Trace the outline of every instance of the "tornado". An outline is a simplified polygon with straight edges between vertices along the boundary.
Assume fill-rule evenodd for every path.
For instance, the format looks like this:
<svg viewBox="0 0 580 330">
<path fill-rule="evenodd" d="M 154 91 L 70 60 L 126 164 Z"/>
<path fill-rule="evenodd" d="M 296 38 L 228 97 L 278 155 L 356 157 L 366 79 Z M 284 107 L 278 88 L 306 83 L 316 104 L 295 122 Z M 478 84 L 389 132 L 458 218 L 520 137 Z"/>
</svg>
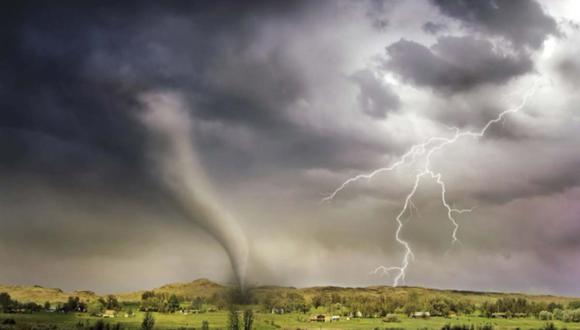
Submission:
<svg viewBox="0 0 580 330">
<path fill-rule="evenodd" d="M 140 120 L 146 128 L 150 139 L 150 158 L 161 183 L 165 188 L 180 212 L 190 221 L 200 226 L 223 246 L 229 258 L 238 285 L 243 291 L 245 284 L 245 278 L 248 255 L 248 245 L 244 234 L 237 221 L 222 205 L 216 196 L 201 164 L 194 145 L 194 138 L 192 132 L 193 120 L 183 99 L 177 93 L 163 92 L 140 94 L 139 101 L 142 106 L 142 110 L 138 115 Z"/>
</svg>

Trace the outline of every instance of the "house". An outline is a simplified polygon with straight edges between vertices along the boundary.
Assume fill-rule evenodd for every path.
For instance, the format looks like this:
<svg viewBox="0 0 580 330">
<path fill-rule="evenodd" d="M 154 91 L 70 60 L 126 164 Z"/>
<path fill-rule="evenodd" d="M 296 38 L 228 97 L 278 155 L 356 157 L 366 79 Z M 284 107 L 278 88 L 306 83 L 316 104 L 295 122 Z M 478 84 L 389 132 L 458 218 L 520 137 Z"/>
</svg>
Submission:
<svg viewBox="0 0 580 330">
<path fill-rule="evenodd" d="M 326 315 L 322 314 L 317 314 L 319 315 L 312 315 L 309 319 L 310 322 L 325 322 L 327 318 Z"/>
<path fill-rule="evenodd" d="M 417 312 L 411 313 L 410 317 L 413 318 L 430 318 L 430 313 L 427 311 L 421 311 Z"/>
<path fill-rule="evenodd" d="M 272 308 L 271 313 L 274 314 L 284 314 L 285 312 L 286 311 L 282 308 Z"/>
<path fill-rule="evenodd" d="M 112 310 L 105 310 L 105 311 L 102 316 L 104 318 L 115 318 L 116 316 L 116 311 Z"/>
</svg>

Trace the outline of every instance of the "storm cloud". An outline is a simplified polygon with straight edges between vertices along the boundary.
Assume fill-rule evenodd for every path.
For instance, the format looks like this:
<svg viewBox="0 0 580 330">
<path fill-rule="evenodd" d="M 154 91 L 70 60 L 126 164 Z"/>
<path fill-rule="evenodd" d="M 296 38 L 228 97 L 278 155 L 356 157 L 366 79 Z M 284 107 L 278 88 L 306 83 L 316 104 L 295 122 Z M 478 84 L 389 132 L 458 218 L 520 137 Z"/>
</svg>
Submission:
<svg viewBox="0 0 580 330">
<path fill-rule="evenodd" d="M 530 58 L 523 56 L 509 55 L 495 48 L 491 42 L 467 36 L 465 37 L 441 37 L 430 49 L 418 43 L 403 39 L 390 45 L 386 49 L 389 58 L 384 65 L 386 69 L 397 74 L 404 80 L 421 87 L 429 87 L 436 90 L 446 92 L 465 91 L 481 85 L 493 83 L 498 84 L 504 83 L 515 77 L 528 73 L 533 69 L 533 64 Z"/>
<path fill-rule="evenodd" d="M 558 35 L 558 30 L 556 20 L 547 14 L 540 3 L 536 1 L 520 0 L 489 0 L 479 1 L 457 0 L 432 0 L 443 14 L 460 21 L 466 28 L 504 38 L 517 47 L 526 47 L 534 49 L 540 48 L 548 35 Z"/>
<path fill-rule="evenodd" d="M 458 216 L 460 245 L 450 245 L 451 225 L 440 203 L 438 185 L 425 177 L 401 235 L 414 247 L 417 259 L 410 267 L 406 284 L 453 288 L 568 293 L 579 293 L 577 264 L 569 262 L 580 257 L 580 242 L 571 235 L 578 230 L 579 164 L 578 148 L 580 119 L 574 89 L 578 84 L 578 9 L 575 1 L 432 1 L 242 2 L 238 1 L 110 2 L 77 1 L 50 3 L 21 1 L 5 5 L 0 22 L 3 54 L 0 64 L 0 209 L 0 282 L 110 291 L 142 289 L 203 276 L 222 281 L 231 280 L 230 257 L 240 252 L 198 212 L 183 212 L 191 205 L 173 194 L 166 167 L 153 164 L 180 160 L 170 152 L 177 143 L 195 151 L 195 169 L 171 180 L 188 182 L 197 197 L 201 186 L 210 187 L 214 209 L 228 210 L 226 218 L 237 218 L 236 236 L 248 238 L 248 284 L 341 285 L 392 284 L 392 278 L 367 275 L 378 265 L 397 265 L 403 252 L 394 238 L 396 217 L 422 160 L 350 185 L 330 203 L 319 202 L 349 177 L 392 164 L 413 145 L 433 136 L 450 137 L 456 129 L 477 130 L 503 111 L 520 103 L 522 95 L 538 80 L 540 86 L 525 108 L 504 118 L 481 139 L 467 137 L 433 155 L 432 164 L 446 182 L 448 199 L 455 205 L 474 208 L 474 212 Z M 172 144 L 151 132 L 159 120 L 143 125 L 142 117 L 160 94 L 178 101 L 180 130 L 167 129 L 162 136 L 174 136 Z M 194 226 L 186 220 L 193 214 Z"/>
</svg>

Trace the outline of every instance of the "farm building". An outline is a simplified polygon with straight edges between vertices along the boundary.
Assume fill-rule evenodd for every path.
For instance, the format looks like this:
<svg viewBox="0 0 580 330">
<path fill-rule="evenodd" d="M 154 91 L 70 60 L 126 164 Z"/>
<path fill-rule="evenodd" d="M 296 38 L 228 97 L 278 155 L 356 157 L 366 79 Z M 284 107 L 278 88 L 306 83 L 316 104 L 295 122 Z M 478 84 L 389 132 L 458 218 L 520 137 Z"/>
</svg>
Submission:
<svg viewBox="0 0 580 330">
<path fill-rule="evenodd" d="M 427 311 L 421 311 L 417 312 L 411 313 L 410 317 L 413 318 L 429 318 L 431 316 L 429 312 Z"/>
<path fill-rule="evenodd" d="M 316 315 L 312 315 L 309 319 L 310 322 L 325 322 L 327 318 L 327 316 L 323 314 L 320 314 Z"/>
<path fill-rule="evenodd" d="M 105 311 L 102 316 L 104 318 L 115 318 L 116 316 L 116 311 L 112 310 L 105 310 Z"/>
</svg>

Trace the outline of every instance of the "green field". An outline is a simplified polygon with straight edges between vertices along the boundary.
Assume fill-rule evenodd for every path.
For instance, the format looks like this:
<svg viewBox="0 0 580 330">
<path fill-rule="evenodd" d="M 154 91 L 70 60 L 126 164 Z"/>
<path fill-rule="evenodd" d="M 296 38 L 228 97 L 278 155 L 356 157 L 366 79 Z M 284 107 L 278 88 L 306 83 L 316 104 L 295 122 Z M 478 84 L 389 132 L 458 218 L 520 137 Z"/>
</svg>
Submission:
<svg viewBox="0 0 580 330">
<path fill-rule="evenodd" d="M 443 290 L 414 287 L 399 287 L 377 286 L 358 288 L 334 287 L 330 286 L 303 288 L 272 286 L 253 287 L 247 293 L 250 300 L 242 305 L 233 304 L 240 310 L 251 309 L 254 313 L 254 329 L 440 329 L 445 325 L 473 326 L 475 330 L 485 325 L 490 325 L 495 329 L 544 329 L 548 322 L 538 319 L 539 314 L 554 311 L 553 317 L 559 320 L 549 321 L 558 329 L 580 329 L 580 298 L 510 293 Z M 226 329 L 228 325 L 228 299 L 233 299 L 236 291 L 229 287 L 204 279 L 189 282 L 169 284 L 152 290 L 103 295 L 88 291 L 65 292 L 57 288 L 46 288 L 39 286 L 0 286 L 0 298 L 3 291 L 16 301 L 10 313 L 0 314 L 0 330 L 40 330 L 73 329 L 78 330 L 96 328 L 99 321 L 110 325 L 102 330 L 113 330 L 114 325 L 120 324 L 122 329 L 140 329 L 144 313 L 138 310 L 149 310 L 154 302 L 158 308 L 167 308 L 172 296 L 177 304 L 173 310 L 151 309 L 162 311 L 153 313 L 156 322 L 155 329 L 201 329 L 202 321 L 208 321 L 211 329 Z M 63 308 L 73 296 L 89 307 L 81 312 L 67 312 Z M 309 322 L 310 315 L 340 315 L 342 320 L 334 322 Z M 407 317 L 410 311 L 431 311 L 431 315 L 451 315 L 448 317 L 432 317 L 428 319 L 415 319 Z M 370 317 L 387 314 L 397 313 L 398 322 L 384 322 L 382 317 Z M 103 318 L 90 315 L 102 315 L 106 309 L 117 311 L 117 318 Z M 47 304 L 51 306 L 27 310 L 26 303 Z M 494 316 L 514 316 L 529 315 L 522 318 L 487 318 L 479 315 Z M 115 307 L 107 306 L 110 297 L 115 297 Z M 347 319 L 346 315 L 358 315 L 363 317 Z M 506 306 L 514 308 L 510 313 L 505 314 Z M 560 316 L 556 318 L 555 309 L 560 309 Z M 132 317 L 123 317 L 131 312 L 136 312 Z M 269 312 L 281 310 L 281 314 L 274 314 Z M 95 306 L 99 307 L 99 313 L 93 310 Z M 193 302 L 201 300 L 194 308 Z M 69 311 L 79 311 L 82 309 L 68 309 Z M 564 322 L 560 320 L 571 320 L 576 322 Z M 568 313 L 568 318 L 563 317 L 563 313 Z"/>
<path fill-rule="evenodd" d="M 343 320 L 336 322 L 308 322 L 308 315 L 294 313 L 282 315 L 255 313 L 255 329 L 373 329 L 377 328 L 422 329 L 439 329 L 446 324 L 471 325 L 479 326 L 491 323 L 495 329 L 537 329 L 542 327 L 547 323 L 534 318 L 514 319 L 492 319 L 477 317 L 465 317 L 451 318 L 435 317 L 428 319 L 412 319 L 402 316 L 400 322 L 386 323 L 379 318 L 363 318 L 347 320 Z M 54 325 L 59 329 L 76 329 L 79 322 L 93 324 L 101 319 L 97 317 L 91 317 L 84 313 L 72 313 L 68 314 L 52 313 L 36 313 L 32 314 L 0 314 L 0 321 L 9 318 L 16 320 L 16 325 L 8 327 L 4 326 L 9 329 L 24 329 L 45 328 L 50 325 Z M 227 325 L 227 312 L 215 312 L 189 315 L 153 313 L 156 321 L 155 329 L 201 328 L 202 321 L 209 321 L 211 329 L 225 329 Z M 139 329 L 143 314 L 138 312 L 135 317 L 129 318 L 121 317 L 103 320 L 111 324 L 122 323 L 124 329 Z M 554 325 L 559 329 L 565 328 L 570 329 L 580 329 L 580 323 L 566 323 L 554 320 Z"/>
</svg>

